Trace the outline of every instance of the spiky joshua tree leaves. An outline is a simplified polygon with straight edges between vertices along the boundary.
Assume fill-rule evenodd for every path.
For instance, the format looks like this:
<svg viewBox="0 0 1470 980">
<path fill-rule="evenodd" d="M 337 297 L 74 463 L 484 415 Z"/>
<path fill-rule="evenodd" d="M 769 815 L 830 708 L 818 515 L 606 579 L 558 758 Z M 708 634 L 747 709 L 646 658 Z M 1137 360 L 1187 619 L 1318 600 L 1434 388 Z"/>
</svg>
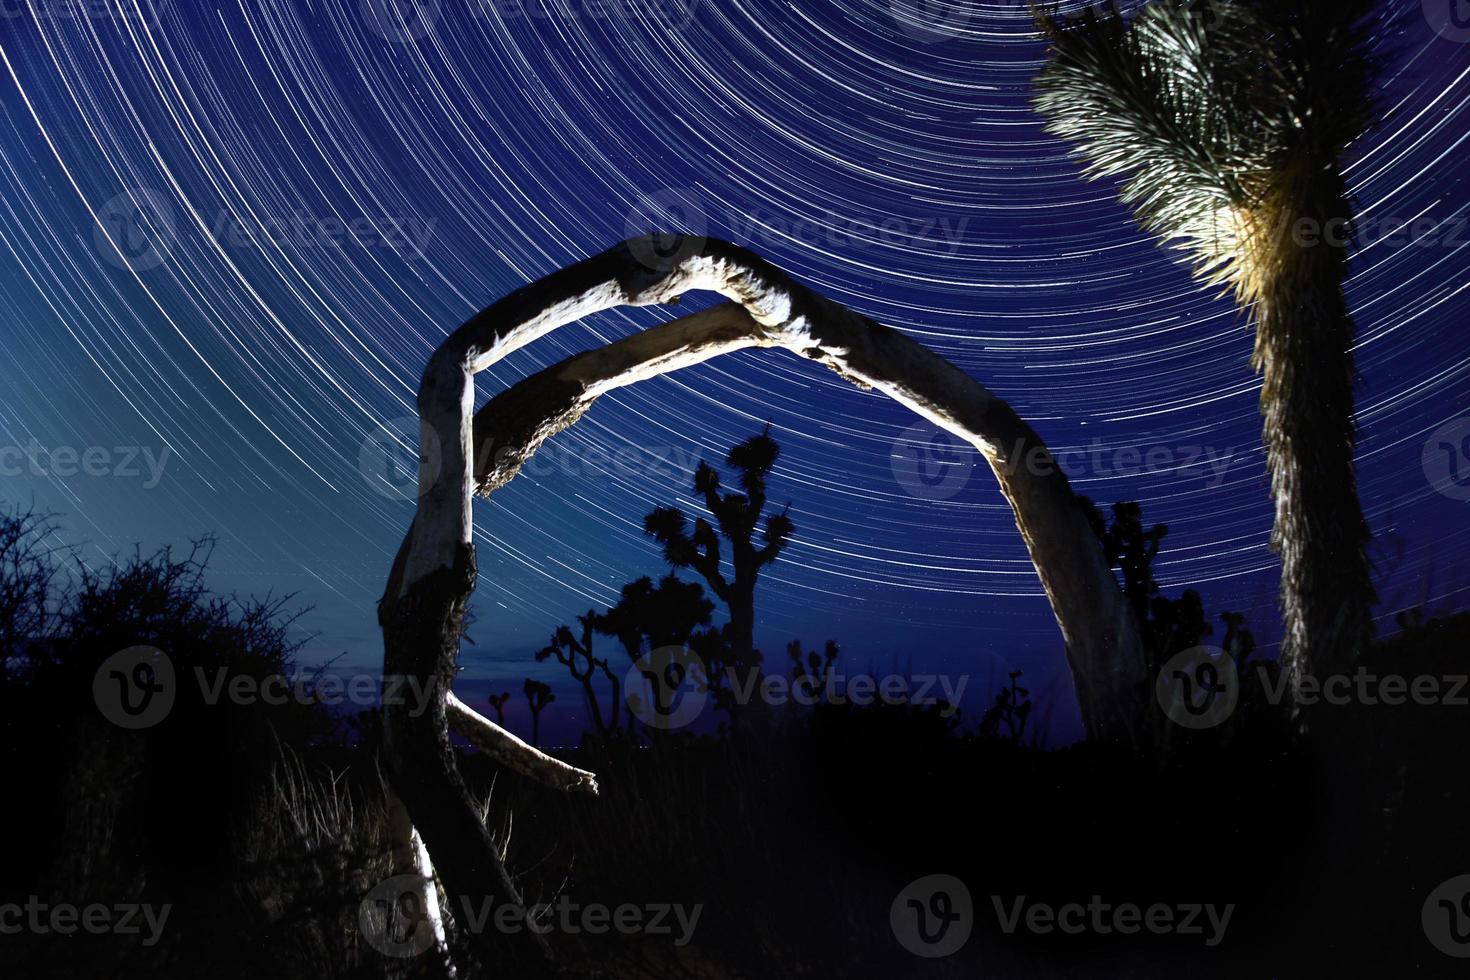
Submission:
<svg viewBox="0 0 1470 980">
<path fill-rule="evenodd" d="M 1369 638 L 1374 594 L 1365 547 L 1369 533 L 1357 495 L 1354 468 L 1352 320 L 1343 293 L 1352 211 L 1341 165 L 1345 150 L 1374 120 L 1372 87 L 1376 66 L 1368 45 L 1378 6 L 1367 0 L 1154 0 L 1131 19 L 1097 6 L 1065 19 L 1043 14 L 1040 21 L 1052 44 L 1049 62 L 1037 80 L 1037 105 L 1054 133 L 1078 144 L 1093 177 L 1122 178 L 1121 195 L 1143 228 L 1187 251 L 1199 279 L 1230 289 L 1256 329 L 1253 365 L 1264 374 L 1261 412 L 1276 510 L 1272 544 L 1282 557 L 1283 664 L 1292 674 L 1335 669 L 1351 659 Z"/>
<path fill-rule="evenodd" d="M 780 448 L 767 429 L 735 446 L 727 456 L 727 465 L 738 470 L 741 492 L 723 493 L 719 473 L 702 461 L 694 476 L 694 486 L 718 524 L 718 530 L 703 517 L 696 518 L 691 532 L 684 514 L 676 508 L 662 506 L 645 516 L 644 531 L 663 545 L 666 560 L 675 568 L 692 568 L 729 609 L 728 641 L 731 665 L 742 674 L 759 669 L 761 658 L 754 645 L 754 591 L 761 570 L 776 560 L 796 529 L 786 509 L 765 516 L 767 497 L 766 481 L 779 456 Z M 722 570 L 721 536 L 730 543 L 730 577 Z M 759 526 L 764 515 L 765 521 L 763 532 Z"/>
</svg>

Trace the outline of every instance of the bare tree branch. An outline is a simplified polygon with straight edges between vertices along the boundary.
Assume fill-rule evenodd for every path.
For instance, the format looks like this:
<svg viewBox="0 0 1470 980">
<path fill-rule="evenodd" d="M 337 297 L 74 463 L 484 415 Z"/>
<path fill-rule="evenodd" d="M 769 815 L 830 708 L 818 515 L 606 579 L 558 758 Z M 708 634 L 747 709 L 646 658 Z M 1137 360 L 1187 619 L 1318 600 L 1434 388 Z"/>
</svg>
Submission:
<svg viewBox="0 0 1470 980">
<path fill-rule="evenodd" d="M 521 901 L 459 775 L 448 740 L 449 724 L 466 725 L 520 772 L 547 773 L 547 758 L 450 698 L 466 602 L 475 582 L 471 491 L 487 494 L 509 482 L 545 440 L 574 423 L 606 392 L 747 347 L 781 347 L 825 365 L 855 384 L 880 390 L 978 448 L 995 471 L 1062 628 L 1086 729 L 1096 738 L 1131 744 L 1142 740 L 1145 659 L 1136 624 L 1075 494 L 1038 435 L 1006 405 L 968 375 L 913 340 L 819 296 L 744 248 L 713 240 L 687 240 L 664 260 L 671 238 L 633 240 L 529 285 L 489 307 L 455 331 L 431 357 L 420 386 L 421 452 L 419 509 L 393 567 L 379 613 L 385 636 L 385 676 L 403 674 L 441 695 L 417 716 L 400 705 L 385 706 L 386 767 L 451 896 Z M 473 417 L 473 375 L 559 326 L 612 306 L 668 303 L 695 289 L 713 290 L 733 300 L 564 361 L 510 388 Z"/>
</svg>

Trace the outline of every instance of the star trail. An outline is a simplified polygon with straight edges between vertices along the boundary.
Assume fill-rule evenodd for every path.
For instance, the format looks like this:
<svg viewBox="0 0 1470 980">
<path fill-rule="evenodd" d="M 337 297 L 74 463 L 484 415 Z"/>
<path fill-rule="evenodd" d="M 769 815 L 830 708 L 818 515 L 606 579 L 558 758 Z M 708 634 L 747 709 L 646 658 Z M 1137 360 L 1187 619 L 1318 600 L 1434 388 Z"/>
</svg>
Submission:
<svg viewBox="0 0 1470 980">
<path fill-rule="evenodd" d="M 1177 256 L 1140 232 L 1107 184 L 1085 182 L 1069 148 L 1044 133 L 1029 96 L 1045 50 L 1022 3 L 915 0 L 480 0 L 213 3 L 208 0 L 27 0 L 0 5 L 0 296 L 0 424 L 5 498 L 57 510 L 89 564 L 209 532 L 220 536 L 212 580 L 242 593 L 295 592 L 310 612 L 311 652 L 371 667 L 381 656 L 373 609 L 414 504 L 383 472 L 385 454 L 406 457 L 419 375 L 430 352 L 459 323 L 506 292 L 631 236 L 662 228 L 712 235 L 748 246 L 820 291 L 927 344 L 1007 399 L 1048 441 L 1080 491 L 1102 505 L 1138 499 L 1147 520 L 1171 526 L 1159 567 L 1166 592 L 1198 588 L 1211 612 L 1241 610 L 1267 646 L 1274 637 L 1277 574 L 1249 330 L 1229 300 L 1199 288 Z M 791 639 L 841 641 L 851 664 L 971 671 L 978 705 L 1008 669 L 1024 669 L 1062 734 L 1076 734 L 1060 638 L 1011 514 L 978 454 L 951 449 L 897 405 L 784 353 L 745 352 L 607 396 L 516 482 L 475 507 L 481 575 L 466 678 L 515 680 L 542 670 L 529 658 L 554 627 L 664 566 L 640 519 L 661 503 L 695 509 L 689 474 L 768 422 L 784 449 L 772 496 L 791 503 L 797 536 L 762 581 L 758 640 L 771 658 Z M 1427 471 L 1426 443 L 1470 410 L 1470 177 L 1470 33 L 1431 0 L 1394 0 L 1395 29 L 1381 38 L 1383 121 L 1355 147 L 1348 176 L 1361 218 L 1348 292 L 1358 329 L 1359 475 L 1385 616 L 1422 603 L 1431 613 L 1461 608 L 1470 589 L 1465 497 Z M 561 330 L 480 376 L 481 400 L 551 363 L 681 312 L 625 309 Z M 939 481 L 913 480 L 913 454 L 938 452 L 948 465 Z"/>
</svg>

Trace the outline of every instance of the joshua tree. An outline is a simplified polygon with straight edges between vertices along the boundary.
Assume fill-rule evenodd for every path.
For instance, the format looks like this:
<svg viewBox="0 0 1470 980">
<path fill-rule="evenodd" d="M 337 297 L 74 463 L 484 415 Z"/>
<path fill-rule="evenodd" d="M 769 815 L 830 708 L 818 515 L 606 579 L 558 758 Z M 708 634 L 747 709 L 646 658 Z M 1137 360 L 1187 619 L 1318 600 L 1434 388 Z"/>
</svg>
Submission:
<svg viewBox="0 0 1470 980">
<path fill-rule="evenodd" d="M 1024 671 L 1016 670 L 1008 673 L 1009 684 L 998 692 L 995 703 L 983 716 L 978 727 L 981 737 L 1017 746 L 1024 736 L 1033 705 L 1029 697 L 1030 691 L 1018 683 Z"/>
<path fill-rule="evenodd" d="M 793 640 L 788 644 L 787 655 L 792 664 L 791 671 L 792 689 L 806 699 L 816 699 L 825 696 L 840 652 L 838 644 L 833 640 L 827 640 L 822 654 L 815 651 L 803 652 L 801 640 Z"/>
<path fill-rule="evenodd" d="M 1213 630 L 1206 618 L 1201 597 L 1194 590 L 1187 590 L 1176 600 L 1164 597 L 1154 575 L 1154 564 L 1169 530 L 1167 525 L 1157 524 L 1145 530 L 1141 507 L 1137 502 L 1121 502 L 1112 506 L 1113 521 L 1110 526 L 1089 499 L 1083 503 L 1109 563 L 1121 571 L 1123 592 L 1134 612 L 1141 634 L 1150 671 L 1155 671 L 1174 654 L 1199 644 Z"/>
<path fill-rule="evenodd" d="M 396 871 L 421 877 L 421 900 L 442 949 L 445 932 L 437 913 L 436 874 L 455 901 L 492 899 L 524 909 L 524 903 L 458 769 L 449 736 L 451 728 L 502 764 L 557 789 L 596 792 L 595 777 L 540 752 L 466 706 L 451 691 L 468 602 L 476 580 L 471 504 L 474 491 L 488 494 L 510 482 L 545 440 L 573 424 L 606 392 L 741 349 L 780 347 L 828 367 L 855 384 L 880 390 L 975 446 L 996 474 L 1060 623 L 1086 728 L 1097 738 L 1131 744 L 1144 736 L 1145 665 L 1136 625 L 1065 475 L 1055 465 L 1019 465 L 1019 460 L 1050 462 L 1049 452 L 1036 432 L 980 383 L 910 338 L 827 300 L 745 249 L 712 239 L 668 243 L 662 236 L 623 244 L 522 288 L 465 322 L 433 353 L 420 383 L 418 403 L 421 421 L 419 491 L 415 516 L 395 559 L 378 612 L 384 635 L 384 680 L 404 679 L 434 694 L 426 710 L 392 702 L 384 706 L 384 769 L 408 819 L 394 823 Z M 474 413 L 474 375 L 557 327 L 614 306 L 671 303 L 695 289 L 713 290 L 732 300 L 563 361 L 511 387 Z M 546 939 L 527 929 L 518 941 L 549 956 Z M 500 951 L 488 931 L 470 936 L 493 960 Z"/>
<path fill-rule="evenodd" d="M 504 707 L 510 699 L 511 695 L 509 691 L 496 695 L 490 695 L 488 699 L 489 703 L 496 714 L 497 723 L 502 726 L 505 724 L 504 711 Z"/>
<path fill-rule="evenodd" d="M 631 659 L 636 661 L 647 649 L 687 644 L 699 627 L 707 625 L 714 607 L 697 583 L 685 583 L 673 575 L 666 575 L 655 588 L 650 578 L 643 577 L 622 587 L 619 602 L 596 620 L 598 632 L 618 639 Z"/>
<path fill-rule="evenodd" d="M 1343 293 L 1352 210 L 1342 172 L 1342 155 L 1372 122 L 1374 64 L 1367 45 L 1376 4 L 1363 0 L 1154 0 L 1130 22 L 1117 11 L 1090 8 L 1071 18 L 1041 17 L 1052 44 L 1050 61 L 1038 79 L 1037 105 L 1053 132 L 1079 144 L 1094 177 L 1124 177 L 1120 198 L 1133 207 L 1142 227 L 1185 250 L 1206 284 L 1229 287 L 1255 327 L 1254 366 L 1265 374 L 1261 405 L 1276 517 L 1271 543 L 1282 559 L 1283 663 L 1290 672 L 1331 670 L 1353 657 L 1369 639 L 1374 595 L 1365 548 L 1368 531 L 1356 490 L 1354 464 L 1352 321 Z"/>
<path fill-rule="evenodd" d="M 539 745 L 539 725 L 541 713 L 548 706 L 555 701 L 555 696 L 550 687 L 544 683 L 528 678 L 524 684 L 523 691 L 527 699 L 532 718 L 532 746 Z"/>
<path fill-rule="evenodd" d="M 760 652 L 756 648 L 756 583 L 762 569 L 780 556 L 795 529 L 788 514 L 789 507 L 766 516 L 766 479 L 782 452 L 766 425 L 765 431 L 746 439 L 730 451 L 724 462 L 738 471 L 742 494 L 721 494 L 720 475 L 703 459 L 694 473 L 694 491 L 702 497 L 719 530 L 701 517 L 695 517 L 692 533 L 679 507 L 659 507 L 644 518 L 644 533 L 663 545 L 663 557 L 676 569 L 695 569 L 729 610 L 729 626 L 724 630 L 729 663 L 747 684 L 760 668 Z M 720 570 L 720 537 L 729 542 L 731 578 Z M 763 516 L 767 523 L 758 545 L 756 537 Z"/>
<path fill-rule="evenodd" d="M 560 626 L 553 635 L 548 645 L 536 654 L 536 661 L 541 662 L 552 657 L 567 668 L 572 678 L 581 687 L 596 735 L 604 735 L 618 728 L 621 696 L 621 684 L 605 658 L 597 658 L 594 653 L 593 635 L 603 618 L 590 609 L 586 614 L 577 617 L 580 635 L 567 626 Z M 612 689 L 610 711 L 606 721 L 594 681 L 599 672 L 606 678 Z"/>
<path fill-rule="evenodd" d="M 781 451 L 767 429 L 735 446 L 727 456 L 727 464 L 738 471 L 742 493 L 723 493 L 719 473 L 701 460 L 694 477 L 694 488 L 718 523 L 718 533 L 703 516 L 695 519 L 691 534 L 684 514 L 674 507 L 658 507 L 644 518 L 644 532 L 663 545 L 665 558 L 673 568 L 692 568 L 707 582 L 712 592 L 726 604 L 730 616 L 727 634 L 731 665 L 744 676 L 759 669 L 760 657 L 754 646 L 754 593 L 761 570 L 779 557 L 795 529 L 786 509 L 765 516 L 766 481 Z M 722 569 L 720 537 L 729 542 L 731 577 L 727 578 Z M 755 540 L 764 516 L 765 524 L 760 543 Z"/>
</svg>

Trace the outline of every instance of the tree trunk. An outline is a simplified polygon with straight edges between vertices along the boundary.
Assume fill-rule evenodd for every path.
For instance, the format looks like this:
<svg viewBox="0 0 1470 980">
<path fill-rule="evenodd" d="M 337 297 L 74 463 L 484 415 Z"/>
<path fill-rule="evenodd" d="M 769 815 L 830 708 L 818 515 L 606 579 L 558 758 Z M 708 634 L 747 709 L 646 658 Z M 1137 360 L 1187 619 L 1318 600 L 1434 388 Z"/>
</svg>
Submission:
<svg viewBox="0 0 1470 980">
<path fill-rule="evenodd" d="M 1281 661 L 1291 678 L 1314 672 L 1319 676 L 1345 669 L 1368 642 L 1372 629 L 1371 608 L 1376 600 L 1366 548 L 1369 532 L 1358 497 L 1354 465 L 1355 449 L 1353 323 L 1343 292 L 1350 208 L 1342 180 L 1333 170 L 1302 163 L 1282 174 L 1277 210 L 1264 230 L 1275 238 L 1261 244 L 1270 275 L 1253 311 L 1257 327 L 1254 363 L 1265 375 L 1261 403 L 1275 510 L 1272 546 L 1282 557 L 1281 604 L 1285 630 Z M 1302 226 L 1321 233 L 1303 237 Z"/>
<path fill-rule="evenodd" d="M 388 777 L 403 800 L 450 896 L 521 902 L 457 770 L 448 735 L 450 724 L 492 749 L 502 761 L 562 789 L 596 789 L 592 777 L 536 751 L 456 701 L 450 692 L 465 607 L 475 576 L 471 515 L 471 491 L 489 492 L 509 482 L 544 440 L 574 423 L 605 392 L 746 347 L 782 347 L 825 365 L 855 384 L 882 391 L 975 446 L 995 470 L 1061 626 L 1087 731 L 1097 739 L 1138 745 L 1146 732 L 1144 658 L 1136 623 L 1069 483 L 1034 431 L 973 378 L 907 337 L 820 297 L 749 251 L 718 241 L 689 241 L 678 256 L 646 266 L 638 257 L 669 254 L 661 239 L 631 241 L 516 291 L 459 327 L 432 356 L 420 386 L 421 451 L 418 511 L 393 566 L 379 613 L 385 636 L 385 680 L 400 674 L 431 685 L 431 709 L 415 714 L 400 705 L 384 705 Z M 711 289 L 734 300 L 562 362 L 505 391 L 472 418 L 474 374 L 557 327 L 611 306 L 669 303 L 693 289 Z"/>
</svg>

